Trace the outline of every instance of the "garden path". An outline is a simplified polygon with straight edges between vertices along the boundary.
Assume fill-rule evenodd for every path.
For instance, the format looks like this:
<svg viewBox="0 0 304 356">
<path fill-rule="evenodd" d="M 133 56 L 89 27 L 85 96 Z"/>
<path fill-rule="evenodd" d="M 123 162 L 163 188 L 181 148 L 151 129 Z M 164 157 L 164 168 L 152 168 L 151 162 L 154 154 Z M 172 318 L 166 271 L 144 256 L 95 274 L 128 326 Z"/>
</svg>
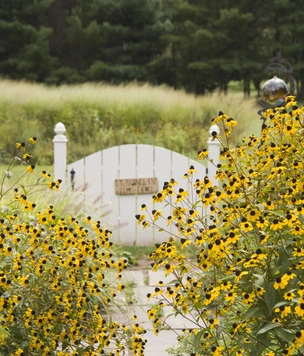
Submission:
<svg viewBox="0 0 304 356">
<path fill-rule="evenodd" d="M 147 332 L 144 336 L 147 340 L 147 343 L 145 349 L 145 356 L 165 356 L 170 355 L 166 350 L 171 347 L 178 345 L 177 338 L 182 329 L 194 327 L 189 321 L 186 325 L 185 320 L 177 317 L 170 317 L 168 321 L 169 326 L 168 330 L 162 330 L 157 336 L 153 332 L 153 326 L 147 316 L 147 310 L 151 308 L 152 302 L 148 301 L 147 294 L 149 293 L 153 293 L 158 284 L 159 281 L 166 283 L 174 279 L 173 277 L 166 277 L 163 271 L 154 272 L 150 270 L 127 270 L 123 272 L 123 283 L 130 285 L 133 285 L 133 290 L 134 294 L 130 295 L 127 301 L 129 302 L 125 313 L 118 312 L 113 315 L 113 319 L 119 322 L 125 323 L 131 320 L 134 322 L 131 318 L 133 315 L 137 315 L 138 320 Z M 165 317 L 173 312 L 170 307 L 165 312 Z"/>
</svg>

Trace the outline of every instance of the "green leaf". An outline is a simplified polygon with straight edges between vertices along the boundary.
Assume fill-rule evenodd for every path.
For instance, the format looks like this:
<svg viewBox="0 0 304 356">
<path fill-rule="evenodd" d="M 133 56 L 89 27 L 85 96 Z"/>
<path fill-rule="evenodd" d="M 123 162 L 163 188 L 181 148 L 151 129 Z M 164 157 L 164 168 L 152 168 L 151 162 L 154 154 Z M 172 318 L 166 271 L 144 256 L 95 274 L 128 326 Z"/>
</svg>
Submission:
<svg viewBox="0 0 304 356">
<path fill-rule="evenodd" d="M 271 344 L 271 340 L 266 333 L 258 335 L 257 336 L 257 343 L 254 350 L 251 351 L 250 356 L 258 356 L 262 355 L 263 351 L 267 349 Z"/>
<path fill-rule="evenodd" d="M 264 295 L 264 299 L 268 309 L 269 315 L 271 315 L 272 314 L 274 305 L 280 301 L 282 300 L 278 291 L 274 289 L 273 284 L 273 282 L 265 282 L 264 286 L 263 287 L 265 288 L 266 292 Z"/>
<path fill-rule="evenodd" d="M 205 331 L 206 330 L 202 330 L 196 334 L 193 339 L 194 345 L 199 345 L 200 342 L 203 335 L 204 335 Z"/>
<path fill-rule="evenodd" d="M 242 315 L 242 319 L 245 320 L 246 320 L 251 317 L 256 317 L 254 318 L 261 317 L 264 315 L 263 310 L 259 307 L 251 307 Z"/>
<path fill-rule="evenodd" d="M 286 301 L 280 301 L 282 302 L 277 302 L 279 303 L 275 304 L 273 308 L 276 309 L 274 308 L 279 308 L 281 306 L 288 304 L 288 302 Z"/>
<path fill-rule="evenodd" d="M 269 331 L 275 328 L 281 327 L 280 326 L 280 324 L 276 323 L 269 323 L 257 332 L 257 335 L 261 335 L 268 332 Z"/>
<path fill-rule="evenodd" d="M 202 201 L 199 200 L 197 201 L 193 204 L 192 203 L 192 208 L 194 208 Z"/>
<path fill-rule="evenodd" d="M 283 342 L 285 342 L 292 341 L 295 337 L 295 333 L 287 329 L 281 328 L 277 328 L 279 329 L 274 330 L 275 334 L 280 338 L 281 338 Z"/>
<path fill-rule="evenodd" d="M 283 218 L 285 218 L 285 213 L 281 211 L 273 211 L 271 212 Z"/>
</svg>

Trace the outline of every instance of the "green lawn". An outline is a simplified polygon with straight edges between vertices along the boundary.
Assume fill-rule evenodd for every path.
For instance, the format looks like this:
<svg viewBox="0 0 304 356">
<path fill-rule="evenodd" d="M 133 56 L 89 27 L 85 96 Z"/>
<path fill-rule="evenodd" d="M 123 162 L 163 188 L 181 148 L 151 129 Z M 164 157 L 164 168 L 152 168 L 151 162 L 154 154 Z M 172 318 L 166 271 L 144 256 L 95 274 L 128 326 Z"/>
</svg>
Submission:
<svg viewBox="0 0 304 356">
<path fill-rule="evenodd" d="M 41 176 L 41 172 L 44 171 L 52 175 L 53 171 L 53 166 L 39 166 L 35 167 L 33 174 L 27 171 L 27 165 L 23 166 L 24 165 L 18 165 L 9 169 L 10 174 L 11 172 L 11 177 L 7 178 L 8 165 L 0 165 L 0 190 L 2 195 L 6 191 L 10 190 L 19 186 L 23 185 L 27 191 L 28 187 L 36 183 Z"/>
</svg>

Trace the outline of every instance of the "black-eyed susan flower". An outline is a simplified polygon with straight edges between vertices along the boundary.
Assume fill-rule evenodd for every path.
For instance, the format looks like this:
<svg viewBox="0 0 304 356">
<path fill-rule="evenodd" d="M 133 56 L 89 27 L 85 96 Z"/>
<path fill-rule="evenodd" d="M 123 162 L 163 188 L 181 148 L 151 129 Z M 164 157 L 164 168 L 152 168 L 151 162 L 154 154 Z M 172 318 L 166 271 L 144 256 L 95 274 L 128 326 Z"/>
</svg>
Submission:
<svg viewBox="0 0 304 356">
<path fill-rule="evenodd" d="M 198 152 L 198 159 L 203 159 L 208 157 L 208 153 L 209 154 L 207 149 L 203 149 L 199 151 Z"/>
<path fill-rule="evenodd" d="M 161 216 L 162 218 L 162 210 L 152 210 L 152 213 L 154 221 L 158 220 Z"/>
<path fill-rule="evenodd" d="M 290 301 L 294 299 L 295 297 L 295 293 L 291 291 L 289 291 L 285 293 L 284 294 L 283 296 L 285 300 Z"/>
<path fill-rule="evenodd" d="M 295 311 L 298 316 L 303 319 L 304 317 L 304 304 L 303 302 L 299 304 L 300 305 L 295 306 Z"/>
<path fill-rule="evenodd" d="M 37 138 L 36 137 L 32 137 L 27 140 L 31 143 L 34 144 L 37 142 Z"/>
<path fill-rule="evenodd" d="M 277 289 L 285 289 L 288 284 L 288 279 L 280 277 L 277 277 L 275 280 L 274 284 L 274 288 Z"/>
<path fill-rule="evenodd" d="M 279 307 L 275 308 L 275 312 L 280 314 L 280 317 L 283 319 L 290 314 L 291 314 L 292 310 L 291 312 L 291 306 L 289 305 L 282 305 Z"/>
<path fill-rule="evenodd" d="M 23 142 L 19 143 L 16 143 L 16 148 L 22 148 L 20 149 L 25 150 L 25 143 Z"/>
<path fill-rule="evenodd" d="M 35 168 L 35 165 L 31 165 L 27 167 L 27 170 L 29 173 L 33 173 Z"/>
<path fill-rule="evenodd" d="M 146 219 L 146 215 L 144 214 L 140 214 L 142 215 L 138 214 L 134 217 L 137 219 L 137 223 L 140 224 Z"/>
<path fill-rule="evenodd" d="M 23 155 L 23 159 L 27 162 L 33 157 L 31 154 L 27 153 Z"/>
<path fill-rule="evenodd" d="M 184 200 L 188 195 L 188 191 L 186 191 L 182 188 L 180 188 L 178 194 L 177 193 L 175 203 L 178 203 Z"/>
</svg>

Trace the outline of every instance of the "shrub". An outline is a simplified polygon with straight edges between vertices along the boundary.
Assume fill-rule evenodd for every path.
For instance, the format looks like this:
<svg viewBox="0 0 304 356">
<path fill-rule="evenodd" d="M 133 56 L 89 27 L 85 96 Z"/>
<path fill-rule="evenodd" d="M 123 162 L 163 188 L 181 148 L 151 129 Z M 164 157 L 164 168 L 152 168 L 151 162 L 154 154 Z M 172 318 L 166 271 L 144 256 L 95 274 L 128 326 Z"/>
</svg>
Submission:
<svg viewBox="0 0 304 356">
<path fill-rule="evenodd" d="M 46 206 L 38 211 L 33 199 L 45 189 L 58 190 L 61 182 L 53 179 L 47 172 L 43 172 L 34 184 L 23 183 L 23 178 L 34 171 L 35 166 L 30 164 L 31 154 L 25 152 L 27 144 L 22 142 L 17 144 L 21 157 L 15 157 L 4 174 L 0 192 L 1 203 L 0 222 L 0 354 L 17 356 L 26 355 L 95 355 L 104 354 L 113 355 L 124 354 L 129 350 L 135 355 L 142 355 L 145 342 L 143 336 L 144 330 L 138 323 L 123 325 L 111 319 L 109 312 L 111 306 L 119 306 L 119 297 L 124 289 L 121 279 L 121 273 L 127 266 L 127 260 L 114 254 L 109 230 L 102 228 L 100 221 L 94 221 L 89 215 L 82 222 L 71 216 L 65 217 L 56 216 L 56 206 Z M 17 163 L 27 164 L 26 173 L 7 188 L 4 183 L 11 178 L 13 169 Z M 36 142 L 36 138 L 30 138 L 30 142 Z"/>
<path fill-rule="evenodd" d="M 242 145 L 233 147 L 230 140 L 232 129 L 238 123 L 221 112 L 212 122 L 221 126 L 223 137 L 214 134 L 214 139 L 219 139 L 221 146 L 221 164 L 217 166 L 216 185 L 206 177 L 195 177 L 195 170 L 192 166 L 184 176 L 195 188 L 195 197 L 176 187 L 177 182 L 172 178 L 154 198 L 155 210 L 150 210 L 144 205 L 142 214 L 136 216 L 144 228 L 161 228 L 169 238 L 158 246 L 150 256 L 153 262 L 153 270 L 164 269 L 166 275 L 172 276 L 173 280 L 167 285 L 160 281 L 154 293 L 148 295 L 155 305 L 148 312 L 156 333 L 168 327 L 168 320 L 161 311 L 171 309 L 174 316 L 184 317 L 185 327 L 178 337 L 179 347 L 170 349 L 171 354 L 186 355 L 299 355 L 304 351 L 304 247 L 303 240 L 304 198 L 303 191 L 304 183 L 303 164 L 304 142 L 303 129 L 304 109 L 298 108 L 294 97 L 287 97 L 286 106 L 266 110 L 263 114 L 266 121 L 260 137 L 252 136 L 243 140 Z M 199 153 L 199 157 L 208 159 L 208 152 L 204 150 Z M 163 210 L 159 209 L 158 204 L 163 204 Z M 170 234 L 170 225 L 174 229 Z"/>
</svg>

